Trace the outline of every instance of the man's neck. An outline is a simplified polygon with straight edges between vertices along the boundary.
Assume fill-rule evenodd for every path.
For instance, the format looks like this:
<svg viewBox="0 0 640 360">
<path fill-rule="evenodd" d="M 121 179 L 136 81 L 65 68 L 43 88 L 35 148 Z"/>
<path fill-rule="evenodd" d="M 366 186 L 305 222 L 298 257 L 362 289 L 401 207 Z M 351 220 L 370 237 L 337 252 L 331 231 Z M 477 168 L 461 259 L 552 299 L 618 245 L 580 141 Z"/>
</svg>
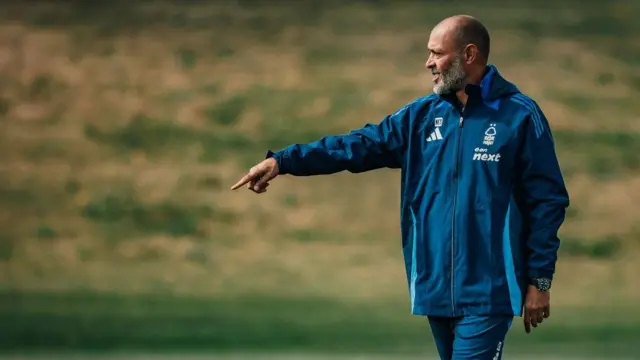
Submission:
<svg viewBox="0 0 640 360">
<path fill-rule="evenodd" d="M 470 73 L 466 80 L 465 79 L 464 85 L 461 89 L 456 92 L 456 96 L 463 106 L 466 106 L 468 99 L 468 95 L 466 92 L 466 86 L 470 84 L 475 85 L 479 85 L 483 79 L 486 72 L 486 65 L 481 70 Z"/>
</svg>

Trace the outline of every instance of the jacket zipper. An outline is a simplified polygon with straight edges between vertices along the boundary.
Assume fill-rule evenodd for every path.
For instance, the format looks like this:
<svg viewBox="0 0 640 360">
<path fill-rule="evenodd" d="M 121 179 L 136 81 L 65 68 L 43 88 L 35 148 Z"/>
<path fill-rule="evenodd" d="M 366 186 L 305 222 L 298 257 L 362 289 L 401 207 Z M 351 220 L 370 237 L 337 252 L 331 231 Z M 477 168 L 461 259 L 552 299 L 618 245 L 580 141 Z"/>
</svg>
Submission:
<svg viewBox="0 0 640 360">
<path fill-rule="evenodd" d="M 451 249 L 451 302 L 453 315 L 455 316 L 455 298 L 454 294 L 455 288 L 454 284 L 455 262 L 455 221 L 456 207 L 458 188 L 458 173 L 459 151 L 461 139 L 461 133 L 463 125 L 464 119 L 462 115 L 459 122 L 458 134 L 456 144 L 454 167 L 453 175 L 454 179 L 454 195 L 453 199 L 452 222 Z"/>
</svg>

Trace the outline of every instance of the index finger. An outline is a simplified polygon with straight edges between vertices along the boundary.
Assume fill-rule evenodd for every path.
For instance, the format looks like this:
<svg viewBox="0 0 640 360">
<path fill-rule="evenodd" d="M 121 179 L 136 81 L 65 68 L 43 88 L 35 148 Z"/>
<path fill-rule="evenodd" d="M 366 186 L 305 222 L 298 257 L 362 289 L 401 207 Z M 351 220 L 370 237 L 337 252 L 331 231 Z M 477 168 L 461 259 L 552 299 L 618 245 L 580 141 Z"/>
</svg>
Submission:
<svg viewBox="0 0 640 360">
<path fill-rule="evenodd" d="M 527 311 L 525 311 L 525 313 L 523 317 L 524 319 L 524 325 L 526 333 L 530 333 L 531 331 L 530 315 L 529 315 Z"/>
<path fill-rule="evenodd" d="M 247 174 L 242 178 L 234 185 L 231 188 L 231 190 L 235 190 L 250 182 L 253 178 L 255 176 L 251 172 Z"/>
</svg>

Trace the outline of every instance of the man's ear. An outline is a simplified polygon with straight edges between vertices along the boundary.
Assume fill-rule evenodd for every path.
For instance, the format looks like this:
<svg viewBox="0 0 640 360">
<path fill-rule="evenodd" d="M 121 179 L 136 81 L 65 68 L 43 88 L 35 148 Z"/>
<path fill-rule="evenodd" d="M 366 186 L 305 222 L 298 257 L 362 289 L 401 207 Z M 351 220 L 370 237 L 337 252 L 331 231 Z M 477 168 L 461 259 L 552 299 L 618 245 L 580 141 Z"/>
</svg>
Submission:
<svg viewBox="0 0 640 360">
<path fill-rule="evenodd" d="M 475 45 L 471 44 L 469 44 L 463 49 L 464 60 L 466 64 L 470 64 L 474 62 L 477 59 L 478 55 L 478 49 Z"/>
</svg>

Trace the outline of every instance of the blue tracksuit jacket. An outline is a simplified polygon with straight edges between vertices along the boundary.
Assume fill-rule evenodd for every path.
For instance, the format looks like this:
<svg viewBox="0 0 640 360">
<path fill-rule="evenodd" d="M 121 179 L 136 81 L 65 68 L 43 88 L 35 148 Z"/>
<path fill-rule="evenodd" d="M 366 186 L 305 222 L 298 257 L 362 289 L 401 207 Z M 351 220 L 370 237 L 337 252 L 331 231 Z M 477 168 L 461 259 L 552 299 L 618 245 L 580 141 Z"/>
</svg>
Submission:
<svg viewBox="0 0 640 360">
<path fill-rule="evenodd" d="M 413 314 L 433 316 L 502 315 L 520 316 L 528 277 L 553 277 L 559 241 L 557 233 L 565 215 L 569 200 L 557 159 L 548 122 L 537 104 L 500 75 L 495 66 L 489 65 L 482 84 L 466 86 L 469 99 L 464 109 L 454 96 L 431 95 L 417 99 L 381 121 L 342 135 L 325 137 L 313 143 L 292 145 L 275 153 L 268 151 L 267 157 L 273 156 L 278 162 L 281 174 L 304 176 L 336 173 L 342 171 L 357 173 L 386 167 L 401 169 L 401 222 L 402 244 Z"/>
</svg>

